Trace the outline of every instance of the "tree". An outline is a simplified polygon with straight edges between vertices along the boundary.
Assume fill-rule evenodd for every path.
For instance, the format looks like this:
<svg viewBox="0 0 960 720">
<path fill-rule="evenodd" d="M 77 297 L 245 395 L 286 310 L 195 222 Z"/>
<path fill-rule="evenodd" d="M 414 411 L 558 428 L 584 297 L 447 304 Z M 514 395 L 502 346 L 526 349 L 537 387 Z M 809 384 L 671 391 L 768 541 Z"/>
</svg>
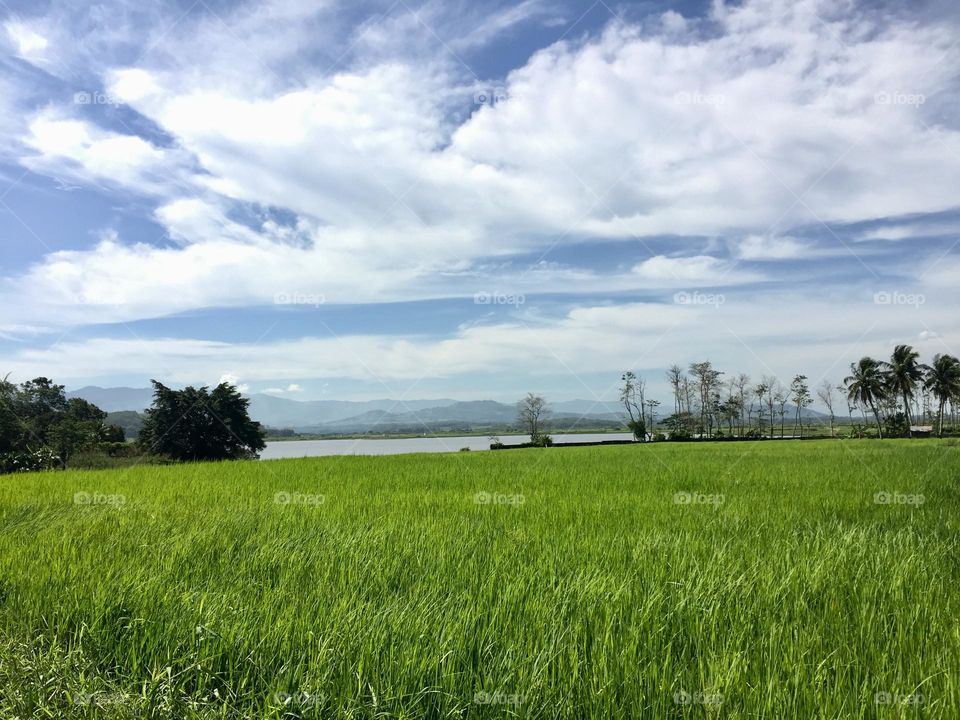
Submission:
<svg viewBox="0 0 960 720">
<path fill-rule="evenodd" d="M 850 364 L 851 374 L 844 379 L 848 395 L 848 399 L 857 403 L 864 407 L 869 407 L 875 418 L 880 439 L 883 436 L 880 416 L 876 405 L 884 400 L 888 385 L 881 363 L 865 355 L 859 362 Z"/>
<path fill-rule="evenodd" d="M 834 388 L 828 380 L 825 379 L 817 391 L 818 398 L 824 403 L 828 411 L 830 419 L 830 426 L 831 438 L 835 434 L 834 429 L 835 425 L 834 402 L 834 398 L 833 394 Z"/>
<path fill-rule="evenodd" d="M 629 416 L 628 426 L 637 441 L 645 441 L 646 437 L 645 414 L 645 401 L 644 397 L 645 387 L 645 381 L 637 376 L 633 371 L 626 371 L 621 378 L 624 383 L 620 391 L 620 399 Z"/>
<path fill-rule="evenodd" d="M 798 373 L 794 378 L 791 384 L 790 392 L 796 408 L 796 417 L 801 439 L 803 436 L 803 429 L 802 414 L 805 409 L 811 405 L 813 401 L 809 389 L 807 382 L 807 376 Z"/>
<path fill-rule="evenodd" d="M 924 381 L 925 386 L 937 401 L 938 405 L 937 415 L 938 419 L 938 435 L 942 437 L 943 433 L 943 422 L 944 408 L 947 402 L 960 397 L 960 360 L 953 356 L 946 354 L 938 354 L 933 357 L 933 362 L 926 370 Z"/>
<path fill-rule="evenodd" d="M 739 433 L 742 437 L 744 430 L 744 413 L 746 409 L 746 399 L 750 382 L 749 376 L 741 373 L 731 381 L 732 388 L 736 388 L 736 395 L 740 412 L 739 423 Z"/>
<path fill-rule="evenodd" d="M 528 393 L 526 397 L 518 403 L 518 419 L 521 426 L 528 430 L 532 443 L 539 444 L 546 437 L 541 431 L 541 425 L 550 415 L 545 399 L 532 393 Z"/>
<path fill-rule="evenodd" d="M 786 404 L 788 403 L 789 397 L 785 388 L 778 382 L 775 385 L 775 389 L 773 392 L 773 401 L 776 403 L 778 412 L 781 422 L 781 438 L 785 437 L 784 424 L 784 420 L 786 412 Z"/>
<path fill-rule="evenodd" d="M 764 399 L 768 390 L 768 386 L 765 379 L 764 379 L 754 387 L 753 392 L 757 397 L 759 402 L 758 419 L 759 431 L 762 436 L 763 430 L 763 415 Z"/>
<path fill-rule="evenodd" d="M 16 407 L 18 396 L 18 388 L 14 383 L 8 382 L 8 376 L 0 380 L 0 453 L 7 453 L 16 450 L 22 443 L 23 425 L 16 411 Z"/>
<path fill-rule="evenodd" d="M 763 383 L 767 389 L 767 404 L 769 413 L 770 425 L 770 437 L 774 437 L 774 406 L 775 400 L 774 396 L 780 384 L 778 380 L 775 376 L 763 376 Z"/>
<path fill-rule="evenodd" d="M 652 434 L 655 430 L 656 410 L 661 404 L 660 401 L 653 399 L 648 399 L 644 402 L 648 410 L 648 421 L 647 426 Z"/>
<path fill-rule="evenodd" d="M 146 411 L 146 418 L 138 438 L 138 444 L 148 452 L 159 454 L 181 461 L 219 460 L 253 458 L 265 447 L 264 434 L 261 424 L 250 419 L 248 410 L 249 400 L 242 397 L 235 387 L 227 383 L 222 383 L 210 391 L 205 387 L 189 387 L 179 391 L 170 389 L 153 379 L 154 399 L 152 407 Z"/>
<path fill-rule="evenodd" d="M 0 466 L 17 469 L 41 469 L 66 466 L 70 458 L 79 450 L 92 449 L 105 442 L 111 431 L 104 424 L 106 414 L 96 406 L 80 398 L 67 399 L 62 385 L 56 384 L 44 377 L 39 377 L 16 386 L 5 377 L 0 383 L 0 453 L 6 457 L 0 459 Z M 35 461 L 42 456 L 43 462 Z"/>
<path fill-rule="evenodd" d="M 696 386 L 699 396 L 701 434 L 705 430 L 709 436 L 712 432 L 712 428 L 714 413 L 714 406 L 713 399 L 720 377 L 723 373 L 714 369 L 710 361 L 706 361 L 698 363 L 692 363 L 689 367 L 690 374 L 696 381 Z"/>
<path fill-rule="evenodd" d="M 896 346 L 892 354 L 890 362 L 883 364 L 891 396 L 901 398 L 908 428 L 907 435 L 911 424 L 910 402 L 924 377 L 925 366 L 919 362 L 919 354 L 909 345 L 901 344 Z"/>
<path fill-rule="evenodd" d="M 681 391 L 683 380 L 683 369 L 678 365 L 675 364 L 670 366 L 667 372 L 668 381 L 672 389 L 674 397 L 674 414 L 679 414 L 682 410 Z"/>
</svg>

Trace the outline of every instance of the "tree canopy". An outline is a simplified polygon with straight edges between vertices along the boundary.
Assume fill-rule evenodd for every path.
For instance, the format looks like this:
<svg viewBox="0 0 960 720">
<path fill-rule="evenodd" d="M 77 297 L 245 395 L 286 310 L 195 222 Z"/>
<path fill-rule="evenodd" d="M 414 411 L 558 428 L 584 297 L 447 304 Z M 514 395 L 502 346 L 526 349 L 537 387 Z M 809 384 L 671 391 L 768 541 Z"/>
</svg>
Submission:
<svg viewBox="0 0 960 720">
<path fill-rule="evenodd" d="M 264 432 L 261 425 L 250 418 L 248 410 L 249 400 L 242 397 L 236 388 L 227 383 L 221 383 L 213 389 L 188 387 L 181 390 L 173 390 L 153 379 L 154 395 L 153 406 L 146 411 L 146 417 L 137 442 L 144 450 L 181 461 L 219 460 L 254 458 L 265 448 Z"/>
</svg>

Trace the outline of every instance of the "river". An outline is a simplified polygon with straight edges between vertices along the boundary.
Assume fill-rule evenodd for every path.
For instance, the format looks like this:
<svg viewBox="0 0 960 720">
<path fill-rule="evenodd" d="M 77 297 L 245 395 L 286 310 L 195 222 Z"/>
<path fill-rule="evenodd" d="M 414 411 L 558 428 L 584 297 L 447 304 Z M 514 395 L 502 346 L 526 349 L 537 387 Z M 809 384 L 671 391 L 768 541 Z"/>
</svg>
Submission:
<svg viewBox="0 0 960 720">
<path fill-rule="evenodd" d="M 260 455 L 261 459 L 298 458 L 303 457 L 344 455 L 389 455 L 394 454 L 455 452 L 467 446 L 472 451 L 489 450 L 490 440 L 488 436 L 454 436 L 450 437 L 429 437 L 382 439 L 378 438 L 283 441 L 268 442 Z M 555 442 L 588 442 L 608 440 L 628 440 L 632 438 L 631 433 L 584 433 L 580 434 L 559 434 L 551 436 Z M 528 436 L 504 435 L 499 438 L 506 444 L 522 443 L 527 440 Z"/>
</svg>

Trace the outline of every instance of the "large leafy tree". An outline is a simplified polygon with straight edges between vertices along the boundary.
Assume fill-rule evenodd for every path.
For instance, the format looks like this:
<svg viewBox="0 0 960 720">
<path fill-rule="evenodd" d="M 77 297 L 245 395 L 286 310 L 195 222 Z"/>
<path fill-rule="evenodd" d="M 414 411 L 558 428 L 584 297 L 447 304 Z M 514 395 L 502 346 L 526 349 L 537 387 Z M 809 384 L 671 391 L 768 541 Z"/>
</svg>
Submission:
<svg viewBox="0 0 960 720">
<path fill-rule="evenodd" d="M 882 426 L 877 408 L 877 404 L 883 400 L 888 387 L 887 379 L 880 362 L 870 357 L 862 357 L 859 362 L 851 364 L 851 375 L 845 378 L 844 382 L 848 393 L 848 399 L 858 404 L 862 407 L 869 407 L 875 418 L 878 430 L 879 436 L 883 437 Z"/>
<path fill-rule="evenodd" d="M 901 344 L 895 347 L 889 362 L 883 364 L 887 379 L 890 393 L 903 401 L 903 407 L 908 427 L 912 424 L 910 412 L 910 402 L 913 398 L 916 391 L 923 381 L 924 377 L 925 366 L 919 362 L 919 354 L 911 345 Z"/>
<path fill-rule="evenodd" d="M 123 432 L 118 428 L 105 426 L 106 413 L 93 404 L 78 398 L 67 399 L 62 385 L 55 384 L 47 378 L 41 377 L 17 385 L 4 378 L 0 383 L 0 456 L 0 468 L 33 468 L 32 462 L 24 462 L 25 457 L 42 453 L 63 467 L 77 451 L 94 448 L 106 441 L 123 442 Z"/>
<path fill-rule="evenodd" d="M 943 436 L 943 417 L 945 404 L 952 399 L 960 398 L 960 360 L 953 356 L 946 354 L 939 354 L 934 357 L 933 362 L 926 370 L 924 382 L 926 388 L 938 401 L 938 435 Z"/>
<path fill-rule="evenodd" d="M 250 419 L 248 410 L 249 400 L 242 397 L 235 387 L 223 382 L 211 391 L 206 387 L 173 390 L 154 380 L 154 399 L 152 407 L 146 411 L 146 418 L 138 438 L 139 445 L 148 451 L 182 461 L 219 460 L 253 458 L 265 447 L 264 434 L 261 424 Z"/>
</svg>

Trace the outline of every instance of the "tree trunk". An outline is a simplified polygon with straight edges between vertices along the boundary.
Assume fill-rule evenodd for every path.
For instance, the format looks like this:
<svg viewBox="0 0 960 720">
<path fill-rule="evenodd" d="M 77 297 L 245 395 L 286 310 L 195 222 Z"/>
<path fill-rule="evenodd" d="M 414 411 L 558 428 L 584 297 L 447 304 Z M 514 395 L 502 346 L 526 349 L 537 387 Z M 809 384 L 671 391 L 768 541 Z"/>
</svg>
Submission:
<svg viewBox="0 0 960 720">
<path fill-rule="evenodd" d="M 904 407 L 905 414 L 907 422 L 907 436 L 912 438 L 912 432 L 910 429 L 912 425 L 908 399 L 906 392 L 904 391 L 903 395 Z"/>
<path fill-rule="evenodd" d="M 875 417 L 878 429 L 878 434 L 880 439 L 883 439 L 882 428 L 878 412 L 872 400 L 870 403 L 870 407 Z"/>
</svg>

